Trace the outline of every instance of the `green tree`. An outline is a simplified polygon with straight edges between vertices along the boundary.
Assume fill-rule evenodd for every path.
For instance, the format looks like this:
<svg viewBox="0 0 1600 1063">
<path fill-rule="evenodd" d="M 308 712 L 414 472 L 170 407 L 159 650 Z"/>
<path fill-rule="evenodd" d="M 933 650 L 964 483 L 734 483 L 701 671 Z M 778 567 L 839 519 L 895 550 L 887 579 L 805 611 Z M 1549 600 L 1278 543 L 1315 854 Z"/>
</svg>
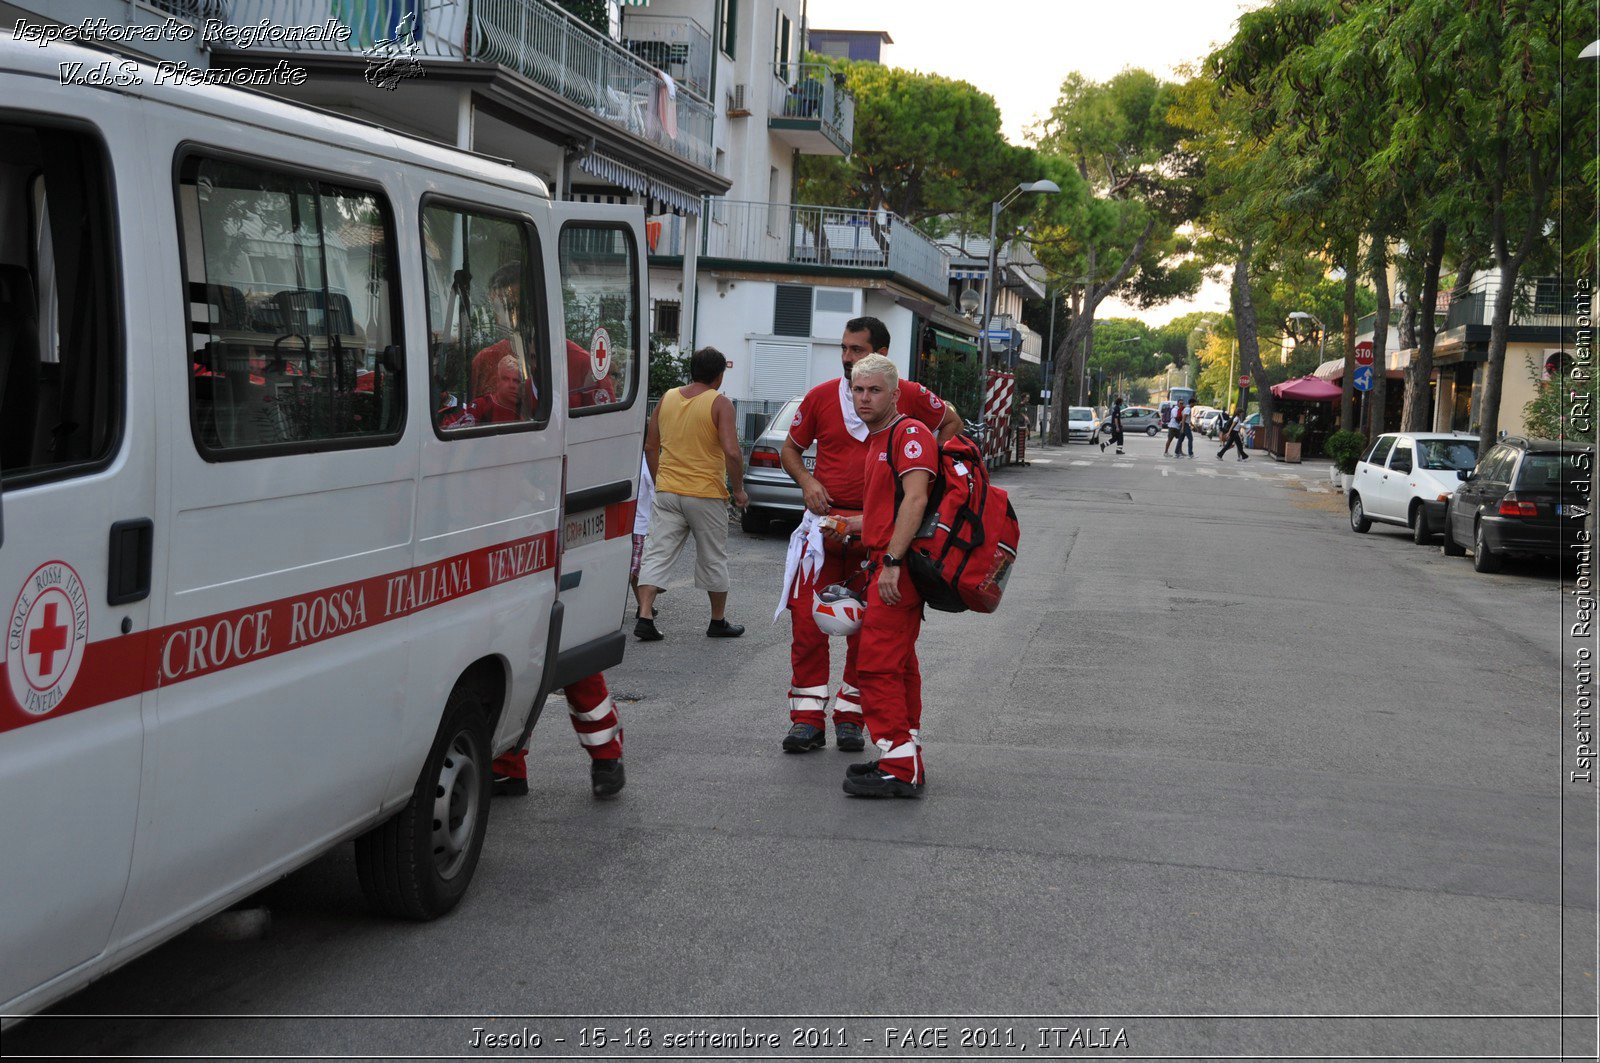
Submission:
<svg viewBox="0 0 1600 1063">
<path fill-rule="evenodd" d="M 799 159 L 799 195 L 802 202 L 873 209 L 885 208 L 919 224 L 949 217 L 965 217 L 976 231 L 988 232 L 987 209 L 981 211 L 981 230 L 976 226 L 979 210 L 1020 182 L 1030 168 L 1032 151 L 1007 143 L 1000 132 L 1000 113 L 992 97 L 967 83 L 868 62 L 827 61 L 843 73 L 855 103 L 853 153 L 846 158 L 805 155 Z"/>
<path fill-rule="evenodd" d="M 1070 194 L 1054 198 L 1033 230 L 1032 247 L 1043 264 L 1064 283 L 1069 313 L 1053 354 L 1052 408 L 1053 441 L 1059 442 L 1064 407 L 1076 397 L 1083 364 L 1094 365 L 1094 324 L 1097 307 L 1114 293 L 1141 309 L 1194 293 L 1201 280 L 1200 264 L 1192 259 L 1190 241 L 1179 230 L 1190 214 L 1193 161 L 1181 148 L 1180 129 L 1169 121 L 1174 87 L 1141 70 L 1126 70 L 1105 83 L 1093 83 L 1074 73 L 1064 80 L 1056 106 L 1038 132 L 1042 167 Z"/>
</svg>

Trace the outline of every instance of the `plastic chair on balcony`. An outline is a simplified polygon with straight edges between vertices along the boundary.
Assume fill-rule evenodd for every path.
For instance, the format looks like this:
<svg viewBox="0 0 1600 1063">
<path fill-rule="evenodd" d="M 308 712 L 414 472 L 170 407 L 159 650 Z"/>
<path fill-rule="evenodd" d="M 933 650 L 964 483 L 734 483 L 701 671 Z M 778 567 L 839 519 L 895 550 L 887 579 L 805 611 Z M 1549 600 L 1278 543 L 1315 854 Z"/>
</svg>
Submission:
<svg viewBox="0 0 1600 1063">
<path fill-rule="evenodd" d="M 788 117 L 811 118 L 820 117 L 824 92 L 824 85 L 819 79 L 807 77 L 799 81 L 790 88 L 786 113 Z"/>
</svg>

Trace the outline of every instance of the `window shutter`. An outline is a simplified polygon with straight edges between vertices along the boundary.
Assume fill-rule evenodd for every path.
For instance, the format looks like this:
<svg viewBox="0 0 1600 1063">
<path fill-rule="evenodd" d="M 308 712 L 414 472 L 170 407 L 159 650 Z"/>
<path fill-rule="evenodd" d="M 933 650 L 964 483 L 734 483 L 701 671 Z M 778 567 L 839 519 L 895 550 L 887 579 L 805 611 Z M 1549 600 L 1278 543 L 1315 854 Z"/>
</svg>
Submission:
<svg viewBox="0 0 1600 1063">
<path fill-rule="evenodd" d="M 810 337 L 812 324 L 812 287 L 802 285 L 776 285 L 776 292 L 773 334 L 778 335 Z"/>
</svg>

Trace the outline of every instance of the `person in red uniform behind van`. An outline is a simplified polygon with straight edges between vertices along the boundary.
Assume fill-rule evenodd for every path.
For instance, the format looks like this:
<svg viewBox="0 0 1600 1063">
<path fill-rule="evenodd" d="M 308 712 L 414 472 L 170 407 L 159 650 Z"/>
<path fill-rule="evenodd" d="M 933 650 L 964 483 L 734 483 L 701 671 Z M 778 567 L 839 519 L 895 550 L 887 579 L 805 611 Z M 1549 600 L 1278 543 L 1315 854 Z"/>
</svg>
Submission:
<svg viewBox="0 0 1600 1063">
<path fill-rule="evenodd" d="M 939 459 L 937 443 L 926 426 L 898 412 L 896 405 L 900 385 L 893 361 L 874 355 L 858 361 L 853 372 L 852 392 L 857 412 L 870 429 L 864 474 L 864 506 L 859 525 L 872 565 L 861 632 L 859 674 L 865 723 L 881 756 L 849 768 L 842 788 L 853 797 L 920 797 L 924 782 L 920 737 L 922 709 L 921 680 L 916 650 L 924 606 L 902 561 L 923 518 Z"/>
<path fill-rule="evenodd" d="M 497 324 L 506 336 L 482 349 L 472 358 L 470 369 L 472 400 L 460 406 L 448 406 L 437 414 L 440 428 L 461 428 L 475 425 L 512 423 L 531 419 L 537 406 L 537 390 L 528 373 L 524 337 L 519 330 L 522 319 L 522 265 L 514 261 L 501 266 L 492 276 L 489 289 L 489 303 Z"/>
<path fill-rule="evenodd" d="M 569 718 L 581 744 L 591 757 L 591 786 L 595 798 L 613 797 L 625 787 L 625 776 L 622 758 L 623 730 L 603 674 L 598 673 L 570 684 L 562 691 L 569 705 Z M 496 796 L 522 796 L 528 793 L 525 749 L 517 749 L 496 758 L 493 764 L 493 791 Z"/>
<path fill-rule="evenodd" d="M 567 365 L 568 369 L 569 405 L 570 410 L 610 404 L 616 401 L 615 389 L 609 375 L 595 378 L 590 352 L 569 338 L 566 342 Z"/>
<path fill-rule="evenodd" d="M 887 355 L 891 337 L 885 323 L 872 316 L 847 321 L 841 342 L 843 377 L 817 385 L 804 396 L 780 455 L 783 467 L 802 489 L 807 510 L 816 515 L 854 516 L 862 510 L 863 463 L 869 431 L 857 414 L 850 391 L 852 366 L 869 354 Z M 841 582 L 856 572 L 865 555 L 858 549 L 849 549 L 841 537 L 825 537 L 822 565 L 807 576 L 803 569 L 792 581 L 788 603 L 792 623 L 790 709 L 791 726 L 781 745 L 786 753 L 804 753 L 826 746 L 825 713 L 831 671 L 829 637 L 817 628 L 810 609 L 814 590 Z M 843 681 L 834 705 L 835 742 L 843 752 L 864 749 L 857 670 L 859 635 L 847 638 Z M 963 427 L 958 411 L 922 385 L 906 382 L 898 388 L 898 410 L 935 430 L 940 441 L 954 437 Z M 817 447 L 815 472 L 806 470 L 802 453 L 814 441 Z"/>
</svg>

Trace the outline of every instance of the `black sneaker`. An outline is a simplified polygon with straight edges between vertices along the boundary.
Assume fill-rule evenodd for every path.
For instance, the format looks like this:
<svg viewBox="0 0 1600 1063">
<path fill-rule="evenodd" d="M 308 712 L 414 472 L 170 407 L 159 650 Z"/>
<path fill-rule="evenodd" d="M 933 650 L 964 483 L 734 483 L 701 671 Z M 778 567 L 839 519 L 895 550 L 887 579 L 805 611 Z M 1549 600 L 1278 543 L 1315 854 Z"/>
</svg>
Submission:
<svg viewBox="0 0 1600 1063">
<path fill-rule="evenodd" d="M 878 770 L 879 761 L 875 759 L 870 761 L 854 763 L 847 767 L 847 776 L 856 777 L 872 774 Z M 914 785 L 919 792 L 924 788 L 926 781 L 926 769 L 923 768 L 923 779 Z"/>
<path fill-rule="evenodd" d="M 865 743 L 862 725 L 852 721 L 842 721 L 836 720 L 834 725 L 836 746 L 840 751 L 849 752 L 858 752 L 864 749 Z"/>
<path fill-rule="evenodd" d="M 803 753 L 826 747 L 826 733 L 824 729 L 806 723 L 794 723 L 781 743 L 784 753 Z"/>
<path fill-rule="evenodd" d="M 625 771 L 621 758 L 614 759 L 594 759 L 591 763 L 591 782 L 593 795 L 597 798 L 608 798 L 616 795 L 625 787 Z"/>
<path fill-rule="evenodd" d="M 519 777 L 495 775 L 492 782 L 492 796 L 496 797 L 509 796 L 528 796 L 529 790 L 526 777 Z"/>
<path fill-rule="evenodd" d="M 634 633 L 636 638 L 643 641 L 660 641 L 665 637 L 657 630 L 653 618 L 640 618 L 635 622 Z"/>
<path fill-rule="evenodd" d="M 743 625 L 733 624 L 724 619 L 715 619 L 710 622 L 706 632 L 706 637 L 717 638 L 738 638 L 743 634 L 745 629 Z"/>
<path fill-rule="evenodd" d="M 918 798 L 921 794 L 920 788 L 895 776 L 879 771 L 870 771 L 859 774 L 848 773 L 843 783 L 843 789 L 849 796 L 872 798 L 898 797 L 903 798 Z"/>
</svg>

